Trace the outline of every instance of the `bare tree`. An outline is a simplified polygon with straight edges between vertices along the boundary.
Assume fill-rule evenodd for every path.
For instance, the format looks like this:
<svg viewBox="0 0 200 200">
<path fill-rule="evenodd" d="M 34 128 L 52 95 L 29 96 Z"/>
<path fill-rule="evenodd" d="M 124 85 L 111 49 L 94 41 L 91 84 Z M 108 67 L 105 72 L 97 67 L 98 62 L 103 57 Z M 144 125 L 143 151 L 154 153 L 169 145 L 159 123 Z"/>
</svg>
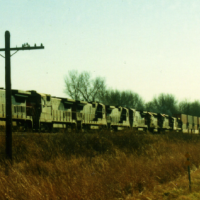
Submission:
<svg viewBox="0 0 200 200">
<path fill-rule="evenodd" d="M 181 101 L 179 104 L 179 112 L 185 114 L 195 116 L 200 116 L 200 102 L 197 100 L 193 102 L 189 102 L 188 100 L 183 100 L 185 101 Z"/>
<path fill-rule="evenodd" d="M 145 110 L 148 111 L 157 113 L 158 112 L 157 108 L 155 108 L 154 102 L 150 101 L 151 102 L 147 102 L 145 105 Z"/>
<path fill-rule="evenodd" d="M 175 114 L 177 114 L 178 110 L 178 106 L 177 104 L 178 102 L 172 94 L 161 94 L 157 97 L 154 97 L 153 100 L 147 103 L 146 104 L 146 110 L 153 112 L 159 113 L 163 113 L 167 114 L 171 116 Z"/>
<path fill-rule="evenodd" d="M 144 108 L 144 102 L 140 96 L 138 94 L 131 91 L 123 91 L 115 90 L 109 89 L 111 90 L 107 90 L 103 97 L 102 102 L 105 104 L 117 106 L 121 106 L 129 108 L 134 108 L 139 110 L 143 110 Z"/>
<path fill-rule="evenodd" d="M 72 99 L 77 100 L 79 100 L 81 96 L 78 88 L 80 88 L 80 83 L 79 76 L 77 71 L 69 71 L 69 75 L 65 77 L 65 93 L 69 95 Z"/>
<path fill-rule="evenodd" d="M 193 102 L 190 104 L 190 115 L 196 116 L 200 116 L 200 102 L 197 100 Z"/>
<path fill-rule="evenodd" d="M 188 100 L 184 100 L 180 102 L 179 105 L 179 112 L 185 114 L 190 114 L 190 104 L 191 104 Z"/>
<path fill-rule="evenodd" d="M 69 95 L 72 98 L 76 100 L 84 100 L 89 102 L 94 101 L 99 101 L 100 97 L 104 96 L 104 94 L 106 90 L 105 79 L 100 77 L 94 78 L 96 79 L 91 79 L 91 76 L 89 72 L 83 72 L 79 74 L 77 71 L 69 71 L 68 77 L 67 75 L 65 78 L 65 93 Z"/>
</svg>

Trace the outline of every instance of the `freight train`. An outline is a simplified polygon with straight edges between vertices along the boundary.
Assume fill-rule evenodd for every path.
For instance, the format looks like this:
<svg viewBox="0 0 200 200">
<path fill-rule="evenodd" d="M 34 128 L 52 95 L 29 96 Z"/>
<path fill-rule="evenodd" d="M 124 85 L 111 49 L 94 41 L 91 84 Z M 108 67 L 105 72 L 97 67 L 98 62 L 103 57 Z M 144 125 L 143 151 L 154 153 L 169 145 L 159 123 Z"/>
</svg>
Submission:
<svg viewBox="0 0 200 200">
<path fill-rule="evenodd" d="M 94 129 L 107 129 L 115 131 L 126 129 L 134 129 L 144 131 L 158 132 L 169 131 L 174 131 L 186 133 L 193 133 L 198 134 L 200 127 L 200 119 L 199 117 L 182 114 L 179 114 L 175 116 L 171 116 L 160 113 L 154 113 L 146 111 L 139 111 L 135 109 L 118 106 L 105 105 L 98 102 L 89 102 L 57 97 L 47 94 L 39 93 L 33 90 L 29 91 L 16 90 L 12 90 L 12 124 L 14 129 L 27 131 L 27 130 L 52 132 L 61 129 L 68 131 L 74 129 L 78 131 L 82 131 Z M 5 105 L 5 89 L 0 88 L 0 126 L 5 127 L 6 112 Z"/>
</svg>

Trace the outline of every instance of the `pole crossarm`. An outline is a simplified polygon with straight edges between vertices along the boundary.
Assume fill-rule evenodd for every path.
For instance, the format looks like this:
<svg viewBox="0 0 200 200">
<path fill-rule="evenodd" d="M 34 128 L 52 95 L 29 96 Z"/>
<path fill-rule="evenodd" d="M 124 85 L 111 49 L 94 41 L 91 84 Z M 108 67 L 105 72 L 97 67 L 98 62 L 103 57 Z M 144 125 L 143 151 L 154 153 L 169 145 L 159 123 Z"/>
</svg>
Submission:
<svg viewBox="0 0 200 200">
<path fill-rule="evenodd" d="M 25 50 L 29 50 L 40 49 L 44 49 L 44 46 L 40 46 L 36 47 L 21 47 L 11 48 L 8 50 L 12 51 L 16 50 L 14 51 Z M 0 51 L 5 51 L 5 48 L 0 48 Z"/>
</svg>

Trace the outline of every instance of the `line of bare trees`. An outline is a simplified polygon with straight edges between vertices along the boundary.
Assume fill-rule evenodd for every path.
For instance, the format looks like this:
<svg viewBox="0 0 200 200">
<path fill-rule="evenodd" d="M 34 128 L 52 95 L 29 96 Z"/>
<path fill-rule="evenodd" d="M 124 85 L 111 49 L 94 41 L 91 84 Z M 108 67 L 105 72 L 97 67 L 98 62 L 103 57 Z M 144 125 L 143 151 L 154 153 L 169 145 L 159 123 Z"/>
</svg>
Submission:
<svg viewBox="0 0 200 200">
<path fill-rule="evenodd" d="M 134 108 L 138 110 L 146 110 L 152 112 L 169 114 L 171 116 L 178 113 L 182 113 L 195 116 L 200 116 L 200 102 L 197 100 L 193 102 L 190 102 L 186 100 L 180 102 L 176 99 L 174 95 L 170 94 L 161 94 L 154 98 L 150 101 L 146 103 L 144 101 L 137 93 L 130 91 L 122 91 L 110 89 L 107 89 L 105 79 L 101 77 L 97 77 L 92 79 L 89 72 L 85 72 L 79 73 L 76 71 L 69 71 L 68 75 L 65 78 L 65 93 L 71 98 L 77 100 L 81 100 L 89 102 L 97 101 L 107 105 L 120 106 L 130 108 Z"/>
</svg>

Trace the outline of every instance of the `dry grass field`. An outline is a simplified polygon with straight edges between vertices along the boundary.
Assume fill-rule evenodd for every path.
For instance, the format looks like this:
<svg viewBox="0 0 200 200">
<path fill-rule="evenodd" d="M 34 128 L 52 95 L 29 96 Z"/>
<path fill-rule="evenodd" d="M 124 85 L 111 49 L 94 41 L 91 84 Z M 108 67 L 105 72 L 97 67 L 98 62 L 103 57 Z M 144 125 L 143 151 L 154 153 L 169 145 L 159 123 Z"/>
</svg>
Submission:
<svg viewBox="0 0 200 200">
<path fill-rule="evenodd" d="M 200 188 L 200 172 L 197 170 L 200 164 L 200 135 L 188 135 L 179 133 L 151 134 L 147 134 L 128 131 L 114 133 L 104 132 L 95 133 L 39 134 L 13 134 L 13 165 L 9 169 L 9 176 L 5 175 L 5 135 L 0 134 L 0 199 L 6 199 L 33 200 L 37 199 L 100 200 L 128 199 L 132 200 L 137 199 L 195 199 Z M 184 153 L 189 152 L 191 156 L 192 184 L 193 193 L 188 192 L 187 166 L 185 164 L 186 159 Z"/>
</svg>

